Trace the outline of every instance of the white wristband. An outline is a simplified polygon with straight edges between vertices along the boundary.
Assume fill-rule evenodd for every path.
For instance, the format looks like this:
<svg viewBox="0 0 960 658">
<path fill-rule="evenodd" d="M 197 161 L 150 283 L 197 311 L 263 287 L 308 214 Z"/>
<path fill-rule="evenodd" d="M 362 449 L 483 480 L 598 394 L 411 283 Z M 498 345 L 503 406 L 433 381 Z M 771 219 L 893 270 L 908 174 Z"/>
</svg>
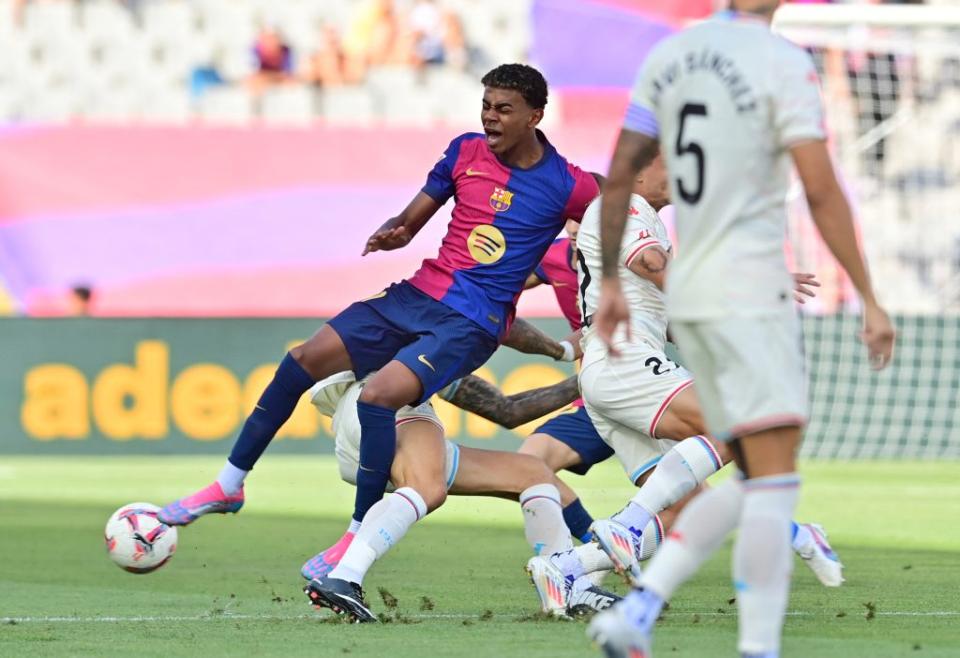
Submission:
<svg viewBox="0 0 960 658">
<path fill-rule="evenodd" d="M 571 341 L 563 340 L 558 343 L 563 348 L 564 352 L 562 356 L 558 360 L 560 361 L 571 362 L 575 360 L 575 351 Z"/>
</svg>

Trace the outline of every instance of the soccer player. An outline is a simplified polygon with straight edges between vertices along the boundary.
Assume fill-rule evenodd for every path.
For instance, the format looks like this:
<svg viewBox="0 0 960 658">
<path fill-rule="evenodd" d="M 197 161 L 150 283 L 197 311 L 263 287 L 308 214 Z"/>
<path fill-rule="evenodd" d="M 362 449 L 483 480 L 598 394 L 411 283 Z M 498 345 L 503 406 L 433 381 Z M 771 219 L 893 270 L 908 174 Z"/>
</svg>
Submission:
<svg viewBox="0 0 960 658">
<path fill-rule="evenodd" d="M 587 633 L 610 656 L 649 656 L 652 629 L 666 599 L 715 551 L 733 528 L 739 527 L 732 565 L 739 612 L 739 652 L 750 658 L 778 658 L 792 564 L 787 536 L 800 485 L 794 460 L 808 412 L 799 320 L 790 302 L 791 280 L 784 263 L 785 205 L 790 160 L 795 164 L 816 226 L 863 299 L 863 339 L 874 367 L 885 367 L 892 355 L 895 329 L 877 302 L 856 240 L 850 208 L 838 184 L 825 142 L 817 76 L 809 54 L 770 32 L 769 25 L 779 0 L 732 0 L 733 9 L 673 35 L 654 47 L 641 68 L 612 160 L 602 202 L 602 294 L 592 325 L 615 357 L 621 350 L 619 325 L 630 322 L 630 310 L 619 275 L 623 234 L 634 178 L 664 148 L 682 251 L 670 269 L 666 301 L 672 332 L 698 380 L 698 395 L 711 434 L 730 445 L 741 475 L 699 495 L 683 512 L 634 591 L 622 602 L 594 618 Z"/>
<path fill-rule="evenodd" d="M 506 63 L 483 76 L 482 134 L 468 133 L 455 138 L 430 173 L 423 188 L 400 214 L 389 220 L 369 238 L 363 253 L 403 248 L 448 199 L 455 198 L 451 221 L 437 258 L 425 260 L 417 274 L 347 308 L 321 328 L 311 339 L 289 351 L 245 424 L 218 479 L 200 491 L 165 506 L 157 516 L 167 524 L 184 525 L 209 512 L 235 512 L 243 506 L 243 481 L 282 424 L 288 419 L 301 395 L 319 380 L 349 369 L 360 379 L 377 370 L 366 383 L 357 402 L 362 435 L 354 517 L 358 522 L 383 495 L 396 448 L 395 414 L 400 407 L 420 404 L 452 381 L 473 371 L 487 360 L 508 330 L 521 287 L 567 219 L 578 219 L 599 190 L 594 177 L 564 160 L 538 129 L 547 100 L 547 84 L 541 74 L 530 66 Z"/>
<path fill-rule="evenodd" d="M 369 510 L 362 523 L 351 529 L 353 533 L 346 550 L 333 567 L 318 555 L 303 566 L 302 575 L 311 581 L 304 590 L 315 606 L 330 608 L 359 622 L 377 621 L 364 600 L 361 586 L 367 570 L 406 534 L 411 525 L 442 505 L 447 494 L 496 496 L 519 500 L 523 511 L 526 537 L 535 553 L 553 553 L 571 547 L 570 536 L 562 517 L 557 478 L 542 460 L 527 455 L 462 447 L 444 439 L 443 428 L 429 401 L 414 407 L 403 407 L 397 412 L 398 444 L 390 479 L 396 490 Z M 557 384 L 508 396 L 472 374 L 441 391 L 441 396 L 458 406 L 509 427 L 526 422 L 570 403 L 579 393 L 576 376 Z M 319 382 L 310 390 L 311 400 L 322 414 L 332 417 L 336 444 L 335 451 L 343 480 L 355 484 L 362 439 L 356 407 L 364 382 L 356 382 L 352 372 L 343 372 Z M 607 607 L 620 597 L 596 589 L 591 595 L 595 606 Z"/>
<path fill-rule="evenodd" d="M 662 284 L 673 248 L 657 212 L 669 202 L 667 171 L 658 156 L 636 179 L 630 201 L 627 229 L 620 252 L 620 275 L 632 312 L 630 330 L 636 340 L 628 342 L 624 333 L 616 341 L 622 353 L 617 359 L 608 358 L 606 347 L 589 326 L 583 336 L 584 358 L 580 375 L 587 412 L 597 429 L 592 432 L 612 448 L 639 491 L 620 513 L 592 525 L 602 551 L 592 544 L 564 554 L 532 559 L 528 565 L 543 605 L 560 614 L 565 605 L 564 595 L 575 596 L 593 584 L 586 576 L 594 571 L 613 568 L 639 579 L 639 562 L 654 553 L 664 529 L 657 515 L 660 511 L 682 500 L 730 458 L 724 446 L 707 437 L 690 373 L 674 363 L 664 354 L 667 325 Z M 589 324 L 599 296 L 599 288 L 591 273 L 600 269 L 600 199 L 590 205 L 579 231 L 578 254 L 583 313 Z M 842 568 L 818 526 L 793 524 L 796 548 L 824 585 L 836 586 L 842 583 Z M 809 275 L 797 275 L 797 293 L 812 294 L 804 285 L 811 282 Z M 580 453 L 591 455 L 592 450 L 579 448 Z"/>
</svg>

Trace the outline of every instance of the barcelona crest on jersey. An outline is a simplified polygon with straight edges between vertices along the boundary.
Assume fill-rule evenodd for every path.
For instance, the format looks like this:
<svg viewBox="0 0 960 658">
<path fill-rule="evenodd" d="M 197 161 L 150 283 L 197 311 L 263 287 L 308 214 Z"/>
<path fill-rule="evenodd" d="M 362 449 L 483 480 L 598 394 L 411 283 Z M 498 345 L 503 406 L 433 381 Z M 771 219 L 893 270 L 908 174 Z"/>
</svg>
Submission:
<svg viewBox="0 0 960 658">
<path fill-rule="evenodd" d="M 493 192 L 490 197 L 490 204 L 493 209 L 498 212 L 502 212 L 508 210 L 511 205 L 514 193 L 503 188 L 495 187 Z"/>
</svg>

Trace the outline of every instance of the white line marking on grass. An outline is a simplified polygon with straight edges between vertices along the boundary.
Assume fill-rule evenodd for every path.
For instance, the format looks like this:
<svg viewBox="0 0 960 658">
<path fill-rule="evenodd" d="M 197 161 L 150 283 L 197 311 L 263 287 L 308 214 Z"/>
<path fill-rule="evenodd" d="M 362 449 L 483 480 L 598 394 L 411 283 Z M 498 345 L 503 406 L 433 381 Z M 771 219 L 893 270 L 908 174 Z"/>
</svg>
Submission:
<svg viewBox="0 0 960 658">
<path fill-rule="evenodd" d="M 222 613 L 218 614 L 156 616 L 42 616 L 0 617 L 0 624 L 37 623 L 112 623 L 135 622 L 197 622 L 246 620 L 251 621 L 282 621 L 315 620 L 324 618 L 314 614 L 286 615 Z M 879 611 L 874 614 L 879 617 L 960 617 L 960 611 Z M 429 613 L 401 614 L 405 617 L 418 620 L 469 619 L 479 617 L 479 614 Z M 732 609 L 730 613 L 714 611 L 673 611 L 668 614 L 672 616 L 694 615 L 711 617 L 735 616 L 736 611 Z M 821 613 L 801 611 L 787 612 L 787 616 L 800 617 L 834 616 L 836 611 L 828 611 Z M 494 617 L 504 620 L 514 617 L 519 613 L 500 613 Z"/>
</svg>

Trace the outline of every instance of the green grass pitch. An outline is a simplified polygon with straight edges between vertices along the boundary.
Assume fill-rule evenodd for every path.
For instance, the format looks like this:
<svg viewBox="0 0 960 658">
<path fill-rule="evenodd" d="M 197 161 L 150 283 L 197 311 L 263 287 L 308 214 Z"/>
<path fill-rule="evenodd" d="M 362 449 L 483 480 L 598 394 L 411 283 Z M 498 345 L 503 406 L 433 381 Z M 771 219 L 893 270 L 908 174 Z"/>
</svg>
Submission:
<svg viewBox="0 0 960 658">
<path fill-rule="evenodd" d="M 237 516 L 207 518 L 182 531 L 175 559 L 157 573 L 140 576 L 124 573 L 106 559 L 101 531 L 109 513 L 122 504 L 143 499 L 160 504 L 209 482 L 219 467 L 221 458 L 0 458 L 0 656 L 389 656 L 393 658 L 444 656 L 498 656 L 549 657 L 598 655 L 585 638 L 583 623 L 536 620 L 537 599 L 522 570 L 528 553 L 516 504 L 488 499 L 455 499 L 420 525 L 370 573 L 365 587 L 376 611 L 387 613 L 389 624 L 354 626 L 335 623 L 306 605 L 298 570 L 303 560 L 339 536 L 350 513 L 353 490 L 339 481 L 330 457 L 267 457 L 249 481 L 247 507 Z M 809 658 L 960 657 L 960 463 L 873 463 L 807 463 L 799 519 L 822 521 L 847 566 L 847 582 L 841 589 L 827 590 L 797 561 L 782 655 Z M 729 575 L 729 546 L 678 594 L 657 629 L 656 656 L 735 656 L 736 615 Z M 631 492 L 616 464 L 605 464 L 586 478 L 570 478 L 594 514 L 615 512 Z M 397 607 L 389 610 L 377 592 L 380 587 L 397 599 Z"/>
</svg>

